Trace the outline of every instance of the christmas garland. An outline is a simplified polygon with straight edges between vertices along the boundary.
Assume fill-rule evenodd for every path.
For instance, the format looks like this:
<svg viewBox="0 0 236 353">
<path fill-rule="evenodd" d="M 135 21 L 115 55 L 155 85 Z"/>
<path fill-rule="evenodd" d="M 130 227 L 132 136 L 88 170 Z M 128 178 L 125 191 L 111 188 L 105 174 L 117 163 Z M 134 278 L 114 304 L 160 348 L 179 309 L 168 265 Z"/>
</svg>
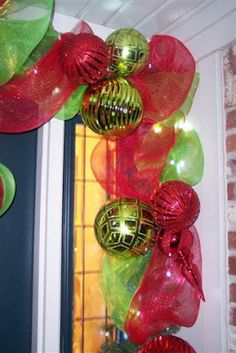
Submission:
<svg viewBox="0 0 236 353">
<path fill-rule="evenodd" d="M 149 42 L 136 30 L 123 28 L 111 33 L 105 41 L 95 35 L 85 22 L 80 22 L 70 33 L 58 34 L 50 24 L 53 0 L 37 0 L 39 9 L 37 18 L 25 18 L 25 11 L 37 2 L 30 0 L 26 0 L 20 4 L 14 0 L 0 1 L 0 32 L 5 34 L 0 39 L 0 132 L 9 133 L 23 132 L 37 128 L 54 117 L 64 120 L 72 118 L 79 112 L 86 126 L 103 137 L 92 153 L 91 165 L 97 180 L 112 198 L 98 212 L 94 226 L 96 238 L 105 251 L 102 274 L 102 287 L 109 313 L 117 327 L 126 332 L 131 343 L 120 346 L 103 347 L 104 352 L 132 351 L 136 347 L 132 343 L 142 346 L 139 353 L 156 352 L 194 352 L 193 348 L 186 342 L 170 334 L 163 335 L 163 331 L 173 326 L 192 326 L 197 318 L 201 299 L 205 300 L 201 283 L 201 252 L 199 236 L 194 224 L 200 212 L 200 200 L 193 188 L 202 178 L 204 161 L 201 143 L 199 137 L 186 120 L 199 82 L 199 76 L 195 71 L 195 62 L 189 50 L 176 38 L 166 35 L 154 35 Z M 13 176 L 5 166 L 0 165 L 0 216 L 7 210 L 14 198 L 15 186 Z"/>
</svg>

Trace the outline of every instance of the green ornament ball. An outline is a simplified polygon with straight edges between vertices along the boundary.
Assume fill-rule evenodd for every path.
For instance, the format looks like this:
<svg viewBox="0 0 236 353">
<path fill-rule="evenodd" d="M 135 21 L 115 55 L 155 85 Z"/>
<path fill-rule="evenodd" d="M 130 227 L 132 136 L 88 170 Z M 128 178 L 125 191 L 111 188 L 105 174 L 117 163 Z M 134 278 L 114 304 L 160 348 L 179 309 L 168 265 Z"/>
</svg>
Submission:
<svg viewBox="0 0 236 353">
<path fill-rule="evenodd" d="M 105 251 L 111 254 L 125 256 L 125 257 L 145 254 L 149 248 L 151 248 L 154 243 L 155 229 L 154 221 L 151 209 L 145 204 L 137 199 L 127 198 L 117 198 L 110 201 L 101 208 L 96 217 L 94 228 L 96 237 L 98 242 Z"/>
<path fill-rule="evenodd" d="M 143 107 L 141 96 L 135 86 L 125 79 L 121 77 L 119 77 L 112 79 L 107 79 L 95 84 L 90 85 L 86 90 L 83 97 L 81 116 L 84 124 L 96 133 L 102 135 L 109 137 L 121 137 L 126 136 L 132 132 L 138 125 L 142 119 Z"/>
<path fill-rule="evenodd" d="M 124 76 L 135 74 L 139 72 L 146 66 L 148 58 L 149 51 L 149 47 L 148 43 L 146 39 L 142 34 L 135 30 L 126 28 L 122 28 L 118 30 L 111 33 L 106 40 L 107 45 L 110 57 L 110 64 L 109 71 L 117 75 Z"/>
<path fill-rule="evenodd" d="M 0 163 L 0 188 L 4 189 L 3 190 L 3 194 L 1 199 L 0 197 L 0 216 L 1 216 L 8 210 L 12 203 L 14 199 L 16 191 L 16 185 L 14 177 L 11 171 L 4 165 Z"/>
</svg>

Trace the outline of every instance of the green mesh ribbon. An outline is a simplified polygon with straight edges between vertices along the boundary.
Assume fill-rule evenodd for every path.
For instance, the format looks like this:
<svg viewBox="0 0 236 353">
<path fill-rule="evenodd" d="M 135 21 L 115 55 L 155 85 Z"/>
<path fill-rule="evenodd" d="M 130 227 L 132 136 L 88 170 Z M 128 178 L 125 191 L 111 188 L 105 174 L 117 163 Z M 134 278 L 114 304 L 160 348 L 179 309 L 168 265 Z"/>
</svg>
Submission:
<svg viewBox="0 0 236 353">
<path fill-rule="evenodd" d="M 0 85 L 2 85 L 9 81 L 16 72 L 18 72 L 33 50 L 43 38 L 48 28 L 52 11 L 53 0 L 33 0 L 27 0 L 19 1 L 15 1 L 11 1 L 6 13 L 0 19 L 0 46 L 1 50 L 0 55 Z"/>
<path fill-rule="evenodd" d="M 80 110 L 81 112 L 82 101 L 84 93 L 88 85 L 81 85 L 72 95 L 61 109 L 54 117 L 60 120 L 67 120 L 72 119 Z"/>
<path fill-rule="evenodd" d="M 165 166 L 160 179 L 161 182 L 166 182 L 172 180 L 179 180 L 193 186 L 200 182 L 202 178 L 204 169 L 204 157 L 202 145 L 198 135 L 195 130 L 186 131 L 183 129 L 180 134 L 176 143 L 172 150 L 170 152 Z"/>
<path fill-rule="evenodd" d="M 134 295 L 137 290 L 150 261 L 151 255 L 151 250 L 144 256 L 134 256 L 128 259 L 124 259 L 116 256 L 104 255 L 102 277 L 102 287 L 103 293 L 108 310 L 116 326 L 121 330 L 123 330 L 123 325 L 125 321 L 129 306 Z"/>
<path fill-rule="evenodd" d="M 50 24 L 48 28 L 46 33 L 43 38 L 40 42 L 35 48 L 26 61 L 20 69 L 19 72 L 25 70 L 34 64 L 38 61 L 46 54 L 47 54 L 54 44 L 59 38 L 60 36 L 58 32 L 53 28 L 52 24 Z"/>
<path fill-rule="evenodd" d="M 195 185 L 201 181 L 204 169 L 204 158 L 202 146 L 197 132 L 189 127 L 185 120 L 191 109 L 194 97 L 199 84 L 200 74 L 196 73 L 188 96 L 183 104 L 175 114 L 163 123 L 167 126 L 175 126 L 176 131 L 178 134 L 178 139 L 168 156 L 167 161 L 163 170 L 160 180 L 163 183 L 172 180 L 179 180 L 191 185 Z"/>
</svg>

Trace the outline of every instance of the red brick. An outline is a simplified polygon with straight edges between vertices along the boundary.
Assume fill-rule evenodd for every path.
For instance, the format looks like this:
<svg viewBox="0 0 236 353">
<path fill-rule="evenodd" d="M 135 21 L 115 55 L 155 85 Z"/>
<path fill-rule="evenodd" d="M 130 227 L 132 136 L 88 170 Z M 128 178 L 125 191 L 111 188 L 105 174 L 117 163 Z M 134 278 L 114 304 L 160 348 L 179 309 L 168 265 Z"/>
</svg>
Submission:
<svg viewBox="0 0 236 353">
<path fill-rule="evenodd" d="M 236 326 L 236 307 L 231 307 L 230 312 L 230 323 L 231 325 Z"/>
<path fill-rule="evenodd" d="M 234 46 L 229 47 L 228 50 L 227 54 L 228 58 L 229 68 L 228 68 L 230 72 L 230 73 L 232 76 L 236 76 L 236 54 L 235 50 L 236 48 L 234 43 Z"/>
<path fill-rule="evenodd" d="M 228 112 L 226 118 L 226 130 L 229 130 L 233 128 L 236 128 L 236 110 L 235 110 Z"/>
<path fill-rule="evenodd" d="M 229 184 L 228 182 L 227 188 L 228 200 L 236 200 L 236 182 L 230 182 Z"/>
<path fill-rule="evenodd" d="M 230 256 L 228 260 L 228 266 L 229 274 L 236 275 L 236 256 Z"/>
<path fill-rule="evenodd" d="M 236 176 L 236 159 L 230 159 L 232 160 L 228 160 L 227 164 L 228 170 L 227 174 L 229 175 L 227 176 Z"/>
<path fill-rule="evenodd" d="M 226 148 L 227 152 L 229 152 L 236 151 L 236 134 L 232 134 L 232 135 L 227 136 L 226 141 Z"/>
<path fill-rule="evenodd" d="M 234 86 L 236 78 L 236 45 L 234 44 L 225 50 L 224 55 L 224 70 L 225 98 L 225 106 L 228 107 L 233 107 L 236 103 L 236 91 L 234 90 Z"/>
<path fill-rule="evenodd" d="M 233 201 L 236 200 L 236 182 L 229 182 L 227 186 L 228 201 L 229 200 Z"/>
<path fill-rule="evenodd" d="M 231 231 L 229 232 L 228 233 L 228 247 L 231 251 L 231 249 L 236 249 L 236 231 Z"/>
<path fill-rule="evenodd" d="M 230 290 L 230 302 L 236 302 L 236 283 L 231 283 L 233 284 L 230 284 L 229 288 Z"/>
</svg>

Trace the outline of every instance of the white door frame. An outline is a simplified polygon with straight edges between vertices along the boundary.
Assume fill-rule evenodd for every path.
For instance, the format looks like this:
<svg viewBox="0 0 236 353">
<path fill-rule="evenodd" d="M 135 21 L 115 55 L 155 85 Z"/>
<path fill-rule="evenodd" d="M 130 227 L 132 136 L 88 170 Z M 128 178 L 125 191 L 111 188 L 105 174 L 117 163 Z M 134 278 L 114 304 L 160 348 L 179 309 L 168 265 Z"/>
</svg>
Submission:
<svg viewBox="0 0 236 353">
<path fill-rule="evenodd" d="M 189 329 L 181 329 L 180 334 L 196 347 L 197 353 L 227 353 L 227 347 L 226 333 L 227 319 L 226 315 L 227 309 L 226 245 L 225 240 L 225 205 L 224 182 L 225 178 L 224 165 L 224 143 L 222 81 L 221 49 L 227 45 L 236 38 L 236 28 L 235 1 L 223 1 L 221 17 L 214 8 L 215 2 L 211 3 L 212 8 L 198 14 L 192 19 L 187 19 L 177 27 L 166 32 L 184 41 L 198 62 L 198 70 L 201 75 L 201 84 L 191 114 L 190 118 L 198 131 L 204 147 L 206 165 L 204 178 L 197 188 L 202 204 L 201 214 L 197 226 L 201 237 L 203 257 L 203 284 L 207 300 L 201 307 L 200 314 L 196 325 Z M 64 123 L 54 119 L 39 129 L 37 176 L 36 205 L 34 286 L 33 307 L 33 328 L 32 353 L 59 353 L 60 349 L 61 252 L 62 228 L 62 203 L 63 169 Z M 55 28 L 61 32 L 69 31 L 79 20 L 65 15 L 55 14 L 54 21 Z M 97 25 L 91 25 L 96 35 L 105 38 L 113 30 Z M 234 5 L 232 9 L 228 7 L 226 3 Z M 202 22 L 202 30 L 196 25 Z M 211 194 L 211 201 L 207 196 Z M 212 159 L 213 154 L 217 157 Z"/>
</svg>

